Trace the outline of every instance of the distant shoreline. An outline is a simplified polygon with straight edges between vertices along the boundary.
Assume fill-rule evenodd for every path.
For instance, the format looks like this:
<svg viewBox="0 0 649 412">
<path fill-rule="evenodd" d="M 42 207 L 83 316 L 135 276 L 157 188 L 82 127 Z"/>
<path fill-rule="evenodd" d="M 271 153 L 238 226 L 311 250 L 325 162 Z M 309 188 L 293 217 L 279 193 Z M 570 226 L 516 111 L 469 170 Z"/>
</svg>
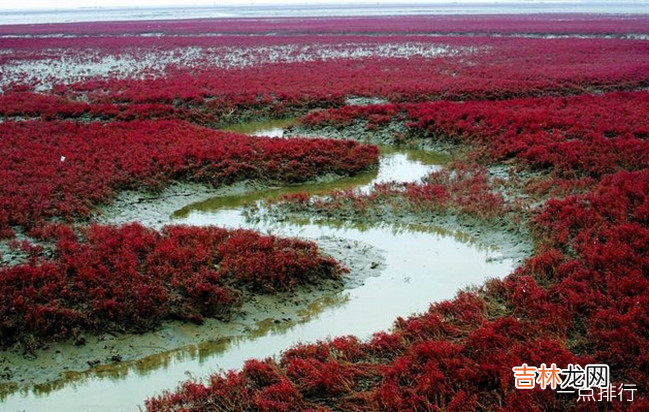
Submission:
<svg viewBox="0 0 649 412">
<path fill-rule="evenodd" d="M 0 25 L 124 21 L 188 20 L 192 19 L 239 18 L 317 17 L 436 15 L 522 14 L 625 14 L 649 14 L 649 3 L 605 3 L 552 3 L 524 4 L 520 3 L 508 4 L 409 4 L 358 5 L 350 6 L 340 4 L 333 5 L 245 6 L 186 7 L 148 8 L 88 8 L 47 10 L 3 11 L 0 15 Z"/>
</svg>

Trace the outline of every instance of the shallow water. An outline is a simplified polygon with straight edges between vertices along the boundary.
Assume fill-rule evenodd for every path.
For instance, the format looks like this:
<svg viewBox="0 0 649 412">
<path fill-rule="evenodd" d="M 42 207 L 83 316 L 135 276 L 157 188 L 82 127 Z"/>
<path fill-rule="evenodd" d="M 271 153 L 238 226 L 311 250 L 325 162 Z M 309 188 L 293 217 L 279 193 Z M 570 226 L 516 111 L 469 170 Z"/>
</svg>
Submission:
<svg viewBox="0 0 649 412">
<path fill-rule="evenodd" d="M 260 121 L 237 124 L 227 127 L 225 130 L 234 132 L 247 134 L 255 136 L 282 137 L 284 133 L 285 128 L 294 122 L 294 119 L 275 119 L 277 120 Z"/>
<path fill-rule="evenodd" d="M 316 302 L 296 319 L 278 324 L 271 319 L 262 320 L 245 338 L 214 337 L 214 341 L 152 356 L 140 361 L 110 366 L 84 373 L 69 375 L 67 380 L 8 396 L 0 405 L 2 411 L 135 410 L 147 398 L 166 389 L 172 389 L 189 377 L 204 377 L 215 371 L 241 367 L 245 359 L 273 356 L 299 342 L 311 342 L 334 336 L 352 334 L 367 339 L 374 332 L 389 329 L 397 317 L 425 311 L 432 302 L 452 298 L 458 289 L 483 282 L 487 277 L 501 277 L 513 270 L 514 262 L 510 259 L 502 259 L 497 247 L 482 244 L 462 233 L 451 233 L 435 228 L 401 228 L 387 224 L 378 226 L 350 227 L 343 222 L 328 222 L 327 226 L 307 222 L 247 222 L 243 214 L 243 204 L 293 191 L 306 191 L 313 194 L 325 194 L 333 190 L 357 187 L 361 190 L 370 190 L 372 184 L 389 180 L 417 181 L 449 160 L 445 157 L 421 151 L 385 149 L 382 153 L 378 170 L 335 182 L 263 190 L 241 196 L 221 197 L 187 206 L 171 215 L 172 223 L 249 228 L 278 235 L 317 239 L 323 235 L 364 242 L 384 251 L 385 265 L 383 270 L 376 269 L 377 276 L 364 279 L 361 285 Z M 266 129 L 256 129 L 261 134 L 267 133 Z"/>
</svg>

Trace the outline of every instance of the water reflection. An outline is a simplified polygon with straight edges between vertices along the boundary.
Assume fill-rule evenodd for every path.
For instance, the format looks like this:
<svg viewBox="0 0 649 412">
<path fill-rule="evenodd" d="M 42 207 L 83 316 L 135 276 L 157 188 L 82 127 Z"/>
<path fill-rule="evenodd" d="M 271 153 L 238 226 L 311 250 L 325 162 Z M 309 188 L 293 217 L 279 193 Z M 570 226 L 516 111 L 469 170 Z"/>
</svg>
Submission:
<svg viewBox="0 0 649 412">
<path fill-rule="evenodd" d="M 348 177 L 329 182 L 293 185 L 284 187 L 265 188 L 260 190 L 255 190 L 238 195 L 232 195 L 215 197 L 207 200 L 189 205 L 173 213 L 171 217 L 175 219 L 187 217 L 192 210 L 200 210 L 207 211 L 227 209 L 232 210 L 255 202 L 261 199 L 275 199 L 284 194 L 291 194 L 301 192 L 305 192 L 315 195 L 323 195 L 328 194 L 336 190 L 342 190 L 354 188 L 360 185 L 365 185 L 369 184 L 377 178 L 378 173 L 377 169 L 372 171 L 365 172 L 352 177 Z"/>
<path fill-rule="evenodd" d="M 25 389 L 19 389 L 16 384 L 7 384 L 0 386 L 0 400 L 6 400 L 12 395 L 20 394 L 25 397 L 32 395 L 41 398 L 63 389 L 73 392 L 84 385 L 90 384 L 94 381 L 108 380 L 117 381 L 132 378 L 145 377 L 153 373 L 162 373 L 172 368 L 182 368 L 189 363 L 204 365 L 218 355 L 225 356 L 232 347 L 245 347 L 242 343 L 273 336 L 284 336 L 296 325 L 312 321 L 326 310 L 342 306 L 349 301 L 349 295 L 345 293 L 322 296 L 297 312 L 298 317 L 286 322 L 278 322 L 271 317 L 260 321 L 244 335 L 220 337 L 205 341 L 195 345 L 186 345 L 173 350 L 152 355 L 134 361 L 100 365 L 90 370 L 81 372 L 73 371 L 62 372 L 61 379 L 43 384 L 36 385 L 29 390 Z M 263 350 L 258 354 L 250 353 L 246 359 L 252 357 L 266 357 L 274 354 Z"/>
<path fill-rule="evenodd" d="M 433 223 L 428 224 L 416 223 L 389 223 L 372 221 L 350 220 L 333 219 L 325 217 L 306 217 L 290 216 L 284 217 L 281 221 L 277 221 L 274 217 L 266 217 L 263 211 L 260 213 L 261 217 L 251 217 L 244 211 L 242 215 L 245 220 L 251 224 L 256 224 L 264 227 L 267 233 L 277 233 L 282 231 L 281 226 L 291 225 L 298 226 L 303 226 L 312 225 L 339 230 L 347 229 L 365 232 L 378 228 L 394 235 L 410 232 L 426 233 L 439 238 L 451 238 L 456 241 L 472 247 L 483 252 L 497 252 L 499 249 L 497 245 L 487 244 L 479 238 L 461 230 L 453 230 L 442 227 Z"/>
</svg>

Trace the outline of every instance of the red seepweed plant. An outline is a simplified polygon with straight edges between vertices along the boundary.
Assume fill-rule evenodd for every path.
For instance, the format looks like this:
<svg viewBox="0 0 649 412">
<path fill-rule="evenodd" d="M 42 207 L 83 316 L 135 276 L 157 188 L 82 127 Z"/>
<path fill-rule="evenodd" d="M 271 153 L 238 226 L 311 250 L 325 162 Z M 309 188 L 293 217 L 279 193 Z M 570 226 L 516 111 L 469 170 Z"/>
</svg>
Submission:
<svg viewBox="0 0 649 412">
<path fill-rule="evenodd" d="M 244 230 L 229 230 L 213 227 L 166 226 L 159 232 L 135 223 L 117 227 L 94 225 L 82 229 L 79 236 L 67 225 L 50 226 L 36 233 L 40 239 L 56 240 L 55 257 L 47 259 L 36 258 L 25 264 L 0 268 L 0 345 L 5 346 L 18 342 L 28 343 L 73 337 L 82 332 L 134 332 L 150 330 L 165 320 L 178 319 L 199 322 L 205 317 L 228 318 L 239 305 L 245 293 L 273 293 L 290 291 L 302 284 L 315 284 L 324 279 L 340 279 L 343 270 L 335 260 L 321 255 L 317 246 L 312 242 L 278 238 Z"/>
</svg>

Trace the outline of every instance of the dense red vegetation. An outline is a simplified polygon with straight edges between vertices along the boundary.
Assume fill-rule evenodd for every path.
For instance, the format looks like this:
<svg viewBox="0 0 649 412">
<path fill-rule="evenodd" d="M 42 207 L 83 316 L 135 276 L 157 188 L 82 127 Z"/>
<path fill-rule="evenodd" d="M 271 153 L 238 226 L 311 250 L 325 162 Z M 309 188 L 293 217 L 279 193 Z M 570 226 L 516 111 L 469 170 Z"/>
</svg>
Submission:
<svg viewBox="0 0 649 412">
<path fill-rule="evenodd" d="M 102 103 L 92 104 L 84 102 L 70 100 L 58 95 L 34 93 L 25 91 L 8 92 L 0 95 L 0 114 L 10 117 L 37 117 L 47 121 L 63 119 L 97 120 L 104 121 L 108 120 L 127 121 L 141 119 L 184 119 L 191 120 L 195 123 L 208 124 L 216 122 L 216 118 L 208 114 L 192 112 L 188 110 L 165 104 L 128 104 Z"/>
<path fill-rule="evenodd" d="M 167 226 L 159 232 L 134 223 L 120 227 L 92 225 L 82 230 L 79 238 L 70 227 L 58 225 L 42 228 L 36 234 L 40 239 L 56 239 L 56 250 L 53 259 L 41 259 L 36 248 L 29 263 L 0 269 L 0 345 L 72 337 L 81 332 L 140 331 L 148 330 L 166 320 L 177 319 L 201 322 L 204 317 L 226 318 L 240 305 L 243 291 L 262 293 L 292 290 L 296 285 L 316 282 L 322 279 L 340 277 L 342 269 L 333 259 L 322 257 L 314 243 L 261 235 L 251 231 L 178 226 Z"/>
<path fill-rule="evenodd" d="M 649 167 L 649 91 L 597 94 L 590 94 L 561 98 L 527 98 L 497 101 L 439 102 L 416 104 L 393 104 L 369 106 L 351 106 L 314 112 L 304 117 L 303 123 L 313 127 L 333 126 L 343 127 L 361 119 L 366 120 L 371 129 L 378 128 L 392 121 L 407 121 L 411 137 L 440 140 L 480 146 L 480 150 L 473 154 L 485 162 L 497 163 L 514 158 L 532 169 L 551 171 L 557 177 L 569 179 L 583 177 L 596 178 L 621 170 L 640 170 Z"/>
<path fill-rule="evenodd" d="M 0 39 L 0 46 L 15 50 L 11 55 L 0 55 L 0 62 L 8 68 L 18 65 L 56 64 L 60 52 L 77 65 L 89 65 L 88 74 L 71 75 L 64 83 L 49 71 L 30 77 L 28 70 L 21 70 L 20 87 L 8 87 L 0 101 L 0 114 L 7 116 L 39 116 L 47 119 L 88 117 L 92 119 L 183 118 L 202 124 L 229 122 L 243 116 L 284 116 L 298 110 L 340 105 L 348 95 L 381 96 L 392 101 L 411 102 L 443 99 L 462 100 L 522 97 L 548 94 L 563 95 L 593 91 L 634 90 L 649 84 L 649 60 L 646 41 L 611 39 L 532 39 L 520 38 L 397 36 L 377 37 L 353 36 L 307 36 L 266 38 L 234 37 L 147 38 L 97 37 L 74 39 Z M 114 64 L 116 68 L 102 75 L 93 75 L 93 67 Z M 34 88 L 54 85 L 51 95 L 34 94 Z M 129 63 L 125 68 L 114 62 L 122 59 Z M 200 51 L 183 57 L 188 48 Z M 124 70 L 138 64 L 133 73 Z M 242 55 L 234 54 L 233 50 L 243 50 Z"/>
<path fill-rule="evenodd" d="M 10 226 L 34 227 L 51 218 L 71 219 L 88 217 L 93 205 L 110 201 L 115 191 L 147 185 L 157 187 L 172 179 L 202 182 L 217 186 L 245 179 L 291 182 L 300 182 L 324 173 L 353 174 L 377 161 L 377 148 L 350 142 L 340 142 L 317 139 L 296 140 L 255 138 L 203 128 L 181 121 L 144 121 L 101 123 L 47 122 L 32 121 L 28 122 L 6 122 L 0 124 L 0 182 L 0 235 L 11 235 Z"/>
<path fill-rule="evenodd" d="M 445 103 L 415 106 L 408 109 L 408 117 L 414 121 L 411 127 L 420 130 L 426 135 L 449 139 L 456 142 L 486 144 L 489 150 L 486 155 L 494 162 L 516 157 L 536 169 L 550 169 L 561 177 L 591 176 L 595 178 L 621 170 L 639 170 L 649 167 L 649 92 L 644 92 L 597 95 L 588 95 L 565 98 L 525 99 L 486 103 L 470 102 L 465 104 Z"/>
<path fill-rule="evenodd" d="M 350 106 L 312 112 L 302 119 L 303 124 L 313 128 L 328 127 L 342 128 L 362 121 L 369 133 L 395 122 L 407 123 L 408 134 L 396 133 L 393 137 L 395 144 L 417 138 L 473 146 L 469 159 L 488 164 L 513 163 L 515 167 L 534 172 L 536 177 L 525 180 L 525 190 L 536 197 L 579 193 L 593 187 L 601 177 L 621 170 L 636 171 L 649 168 L 649 93 L 645 91 L 555 98 L 530 98 L 499 101 L 443 102 Z M 488 220 L 500 217 L 511 207 L 518 208 L 520 204 L 505 205 L 502 195 L 494 188 L 503 182 L 489 182 L 486 169 L 464 159 L 446 169 L 432 174 L 421 184 L 384 184 L 376 187 L 372 194 L 341 192 L 308 204 L 298 197 L 284 197 L 274 206 L 279 210 L 308 207 L 315 213 L 327 214 L 342 208 L 347 213 L 370 214 L 379 209 L 408 209 L 416 212 L 450 210 Z"/>
</svg>

